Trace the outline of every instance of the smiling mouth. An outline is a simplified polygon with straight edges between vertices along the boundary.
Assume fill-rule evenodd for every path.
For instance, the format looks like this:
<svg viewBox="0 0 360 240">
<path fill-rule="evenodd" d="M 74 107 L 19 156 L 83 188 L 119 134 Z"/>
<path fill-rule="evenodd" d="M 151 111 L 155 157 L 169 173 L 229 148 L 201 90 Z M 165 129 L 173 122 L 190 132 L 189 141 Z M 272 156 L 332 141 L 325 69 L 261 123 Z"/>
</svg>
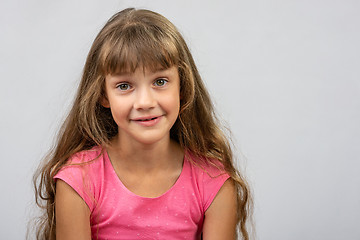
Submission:
<svg viewBox="0 0 360 240">
<path fill-rule="evenodd" d="M 134 121 L 149 121 L 157 119 L 159 117 L 152 117 L 154 118 L 144 119 L 140 119 Z"/>
<path fill-rule="evenodd" d="M 142 122 L 151 121 L 159 118 L 161 116 L 157 116 L 155 117 L 141 118 L 136 118 L 132 120 L 134 121 Z"/>
<path fill-rule="evenodd" d="M 146 117 L 142 117 L 133 119 L 134 122 L 144 127 L 153 127 L 157 125 L 161 120 L 162 116 L 153 117 L 151 116 L 144 116 Z"/>
</svg>

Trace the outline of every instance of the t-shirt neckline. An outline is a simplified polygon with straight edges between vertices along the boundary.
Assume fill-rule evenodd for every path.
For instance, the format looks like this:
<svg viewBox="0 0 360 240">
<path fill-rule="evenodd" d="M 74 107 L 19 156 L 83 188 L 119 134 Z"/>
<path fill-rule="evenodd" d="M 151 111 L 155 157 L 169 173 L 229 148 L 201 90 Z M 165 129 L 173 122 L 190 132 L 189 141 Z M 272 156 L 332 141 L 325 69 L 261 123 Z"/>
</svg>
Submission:
<svg viewBox="0 0 360 240">
<path fill-rule="evenodd" d="M 146 197 L 138 195 L 133 192 L 126 187 L 118 176 L 111 161 L 107 151 L 106 152 L 106 148 L 104 151 L 104 155 L 106 163 L 106 165 L 110 168 L 112 176 L 111 176 L 120 186 L 125 192 L 131 196 L 142 199 L 147 200 L 153 200 L 163 198 L 179 186 L 183 180 L 185 173 L 187 170 L 189 166 L 187 165 L 189 164 L 187 159 L 186 158 L 186 152 L 184 155 L 183 161 L 183 165 L 179 176 L 176 180 L 175 182 L 170 188 L 160 195 L 156 197 Z"/>
</svg>

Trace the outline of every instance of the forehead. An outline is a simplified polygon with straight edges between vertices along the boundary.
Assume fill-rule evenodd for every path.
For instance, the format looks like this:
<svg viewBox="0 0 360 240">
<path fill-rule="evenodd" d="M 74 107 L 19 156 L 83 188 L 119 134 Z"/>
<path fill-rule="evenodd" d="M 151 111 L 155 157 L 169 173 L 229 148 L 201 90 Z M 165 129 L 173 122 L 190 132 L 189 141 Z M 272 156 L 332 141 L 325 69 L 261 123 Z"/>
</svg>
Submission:
<svg viewBox="0 0 360 240">
<path fill-rule="evenodd" d="M 167 77 L 175 79 L 179 79 L 179 75 L 178 70 L 176 66 L 171 66 L 170 68 L 166 68 L 160 67 L 156 69 L 140 67 L 135 69 L 135 71 L 125 71 L 111 74 L 107 74 L 107 78 L 115 78 L 120 79 L 118 78 L 138 77 L 147 77 L 151 78 L 156 77 Z"/>
<path fill-rule="evenodd" d="M 117 71 L 108 73 L 108 74 L 115 75 L 130 75 L 136 73 L 142 73 L 145 75 L 162 72 L 165 72 L 170 69 L 174 67 L 175 66 L 163 66 L 158 63 L 154 63 L 146 65 L 145 65 L 142 63 L 141 63 L 134 65 L 130 63 L 129 63 L 122 68 L 118 67 Z"/>
<path fill-rule="evenodd" d="M 179 54 L 174 40 L 169 37 L 156 37 L 151 34 L 144 33 L 144 35 L 134 34 L 127 35 L 127 31 L 123 31 L 117 40 L 111 39 L 103 45 L 100 58 L 102 67 L 103 73 L 108 74 L 114 74 L 135 72 L 135 70 L 139 68 L 154 71 L 161 69 L 167 69 L 179 63 Z"/>
</svg>

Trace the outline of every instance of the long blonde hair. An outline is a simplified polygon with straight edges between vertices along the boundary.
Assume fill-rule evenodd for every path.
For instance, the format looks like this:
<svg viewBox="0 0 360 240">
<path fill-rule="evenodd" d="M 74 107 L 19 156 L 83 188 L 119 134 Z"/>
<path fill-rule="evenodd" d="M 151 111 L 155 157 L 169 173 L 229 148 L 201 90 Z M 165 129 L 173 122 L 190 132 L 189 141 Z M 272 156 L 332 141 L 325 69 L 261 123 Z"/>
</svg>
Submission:
<svg viewBox="0 0 360 240">
<path fill-rule="evenodd" d="M 128 8 L 112 16 L 96 37 L 90 50 L 84 68 L 82 77 L 73 106 L 61 128 L 55 145 L 50 151 L 34 176 L 34 185 L 37 205 L 44 210 L 44 214 L 38 225 L 36 235 L 37 239 L 56 240 L 55 231 L 56 227 L 55 214 L 55 182 L 52 177 L 66 164 L 69 157 L 79 151 L 89 149 L 96 145 L 106 146 L 117 133 L 117 126 L 112 117 L 109 109 L 103 107 L 100 102 L 104 95 L 104 82 L 106 74 L 117 73 L 123 71 L 134 71 L 139 67 L 154 69 L 160 67 L 167 68 L 177 65 L 180 78 L 180 112 L 178 118 L 170 132 L 171 138 L 175 140 L 183 147 L 191 151 L 194 155 L 221 162 L 227 172 L 234 181 L 238 194 L 238 221 L 239 231 L 244 239 L 249 239 L 249 233 L 246 226 L 249 218 L 251 203 L 251 196 L 248 185 L 244 178 L 234 166 L 232 148 L 227 138 L 221 129 L 215 114 L 212 102 L 199 74 L 191 54 L 182 36 L 173 24 L 160 14 L 147 10 L 136 10 L 132 8 Z"/>
</svg>

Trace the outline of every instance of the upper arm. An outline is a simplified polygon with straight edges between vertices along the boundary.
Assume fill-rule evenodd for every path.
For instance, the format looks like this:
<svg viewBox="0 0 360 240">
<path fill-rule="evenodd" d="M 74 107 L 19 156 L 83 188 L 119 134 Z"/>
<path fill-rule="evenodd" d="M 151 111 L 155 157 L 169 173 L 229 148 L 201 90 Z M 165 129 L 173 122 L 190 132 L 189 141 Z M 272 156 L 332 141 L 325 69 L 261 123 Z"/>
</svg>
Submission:
<svg viewBox="0 0 360 240">
<path fill-rule="evenodd" d="M 79 196 L 75 190 L 62 180 L 57 179 L 56 186 L 55 205 L 56 227 L 56 240 L 64 240 L 62 239 L 70 240 L 91 240 L 90 215 L 90 210 L 84 200 Z"/>
<path fill-rule="evenodd" d="M 237 212 L 237 200 L 236 189 L 232 179 L 228 179 L 223 185 L 219 191 L 208 209 L 206 210 L 205 215 L 203 230 L 203 240 L 209 240 L 236 239 Z"/>
</svg>

